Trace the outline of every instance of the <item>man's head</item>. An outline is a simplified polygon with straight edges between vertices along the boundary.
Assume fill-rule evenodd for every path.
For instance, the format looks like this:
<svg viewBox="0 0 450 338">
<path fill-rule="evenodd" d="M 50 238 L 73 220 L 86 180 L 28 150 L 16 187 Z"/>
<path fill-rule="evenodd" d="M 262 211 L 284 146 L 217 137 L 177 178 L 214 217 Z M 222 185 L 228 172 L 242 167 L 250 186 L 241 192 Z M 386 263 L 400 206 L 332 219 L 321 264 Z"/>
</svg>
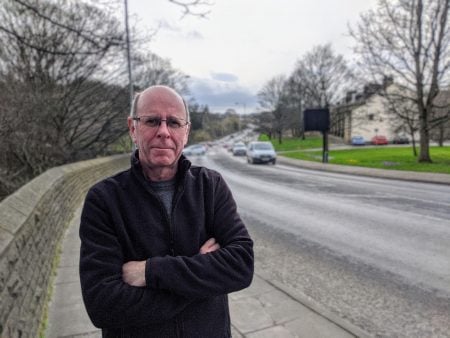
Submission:
<svg viewBox="0 0 450 338">
<path fill-rule="evenodd" d="M 172 89 L 166 86 L 153 86 L 136 95 L 128 122 L 129 131 L 132 139 L 139 149 L 139 158 L 145 172 L 154 170 L 169 169 L 176 170 L 177 162 L 185 145 L 188 141 L 189 129 L 189 114 L 187 106 L 181 96 Z"/>
</svg>

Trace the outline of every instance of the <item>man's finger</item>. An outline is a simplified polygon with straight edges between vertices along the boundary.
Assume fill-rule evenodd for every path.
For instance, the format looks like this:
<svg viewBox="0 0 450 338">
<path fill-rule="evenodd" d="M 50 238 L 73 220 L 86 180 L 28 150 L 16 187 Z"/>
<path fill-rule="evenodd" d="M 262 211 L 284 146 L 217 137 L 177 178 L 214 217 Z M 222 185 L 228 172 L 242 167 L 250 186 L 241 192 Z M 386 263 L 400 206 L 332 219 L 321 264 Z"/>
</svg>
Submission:
<svg viewBox="0 0 450 338">
<path fill-rule="evenodd" d="M 200 253 L 203 254 L 205 254 L 216 250 L 221 247 L 220 246 L 217 242 L 216 244 L 215 238 L 210 238 L 204 243 L 200 249 Z"/>
</svg>

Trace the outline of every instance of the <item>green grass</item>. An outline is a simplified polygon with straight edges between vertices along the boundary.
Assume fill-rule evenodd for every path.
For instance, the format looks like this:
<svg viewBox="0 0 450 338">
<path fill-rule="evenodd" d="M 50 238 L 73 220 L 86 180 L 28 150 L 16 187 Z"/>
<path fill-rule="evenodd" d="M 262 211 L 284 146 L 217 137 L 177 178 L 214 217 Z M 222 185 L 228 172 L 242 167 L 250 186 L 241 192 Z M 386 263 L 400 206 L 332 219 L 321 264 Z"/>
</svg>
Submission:
<svg viewBox="0 0 450 338">
<path fill-rule="evenodd" d="M 412 146 L 407 147 L 379 146 L 377 147 L 360 147 L 342 150 L 333 150 L 329 151 L 329 163 L 344 165 L 386 169 L 393 170 L 404 170 L 422 172 L 429 172 L 450 174 L 450 146 L 440 147 L 430 146 L 430 155 L 433 163 L 418 163 L 417 158 L 413 155 Z M 322 145 L 322 140 L 319 136 L 307 140 L 295 139 L 294 138 L 283 140 L 282 144 L 278 146 L 278 141 L 272 139 L 275 148 L 278 152 L 287 151 L 282 156 L 304 160 L 322 162 L 322 150 L 311 150 L 314 149 L 321 149 Z"/>
<path fill-rule="evenodd" d="M 322 137 L 309 137 L 304 140 L 297 138 L 283 138 L 282 142 L 283 143 L 279 144 L 277 139 L 273 138 L 270 140 L 265 134 L 261 134 L 259 138 L 260 141 L 267 141 L 271 141 L 274 147 L 277 152 L 301 150 L 315 148 L 322 148 Z"/>
</svg>

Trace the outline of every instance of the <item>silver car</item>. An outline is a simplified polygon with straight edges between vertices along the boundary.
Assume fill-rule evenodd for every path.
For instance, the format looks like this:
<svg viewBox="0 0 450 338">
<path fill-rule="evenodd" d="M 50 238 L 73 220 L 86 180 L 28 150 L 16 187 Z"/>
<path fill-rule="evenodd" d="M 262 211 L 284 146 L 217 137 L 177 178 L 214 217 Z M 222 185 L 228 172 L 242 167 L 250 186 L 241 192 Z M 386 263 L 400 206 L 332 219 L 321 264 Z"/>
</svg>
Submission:
<svg viewBox="0 0 450 338">
<path fill-rule="evenodd" d="M 246 149 L 247 151 L 246 145 L 242 142 L 238 142 L 233 145 L 232 152 L 234 156 L 245 156 L 246 154 Z"/>
<path fill-rule="evenodd" d="M 182 152 L 185 156 L 194 156 L 205 155 L 206 151 L 206 147 L 202 144 L 193 144 L 195 145 L 191 145 L 184 148 Z"/>
<path fill-rule="evenodd" d="M 272 143 L 264 141 L 256 141 L 254 142 L 250 142 L 248 146 L 246 155 L 248 163 L 270 163 L 275 164 L 277 156 L 272 144 Z"/>
</svg>

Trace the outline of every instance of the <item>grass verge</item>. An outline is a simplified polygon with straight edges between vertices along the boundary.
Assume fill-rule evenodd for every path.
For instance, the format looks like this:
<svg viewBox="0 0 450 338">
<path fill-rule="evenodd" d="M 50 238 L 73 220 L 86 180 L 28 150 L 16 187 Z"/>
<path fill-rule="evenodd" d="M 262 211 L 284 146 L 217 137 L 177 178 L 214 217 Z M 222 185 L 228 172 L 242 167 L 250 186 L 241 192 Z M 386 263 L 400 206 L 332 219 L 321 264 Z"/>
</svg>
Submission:
<svg viewBox="0 0 450 338">
<path fill-rule="evenodd" d="M 430 146 L 430 155 L 432 159 L 433 163 L 418 163 L 417 158 L 413 155 L 412 146 L 387 146 L 365 147 L 363 146 L 350 149 L 334 150 L 329 151 L 329 163 L 344 165 L 396 170 L 403 170 L 421 172 L 443 173 L 450 174 L 450 146 L 441 147 Z M 277 141 L 272 139 L 272 142 L 277 152 L 284 152 L 282 156 L 309 161 L 322 162 L 322 150 L 311 150 L 323 147 L 321 137 L 312 137 L 305 140 L 295 138 L 283 139 L 281 146 Z M 264 140 L 268 140 L 266 136 Z"/>
</svg>

